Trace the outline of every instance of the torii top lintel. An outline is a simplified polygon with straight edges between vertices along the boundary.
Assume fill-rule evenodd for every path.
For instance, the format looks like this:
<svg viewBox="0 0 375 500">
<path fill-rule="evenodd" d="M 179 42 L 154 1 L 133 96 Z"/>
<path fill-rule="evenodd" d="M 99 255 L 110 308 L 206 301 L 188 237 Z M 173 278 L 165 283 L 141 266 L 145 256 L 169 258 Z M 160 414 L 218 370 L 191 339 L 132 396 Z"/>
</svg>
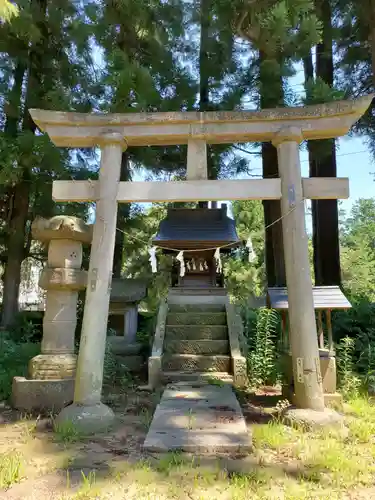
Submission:
<svg viewBox="0 0 375 500">
<path fill-rule="evenodd" d="M 190 138 L 200 138 L 210 143 L 257 142 L 271 141 L 280 130 L 292 127 L 300 130 L 303 138 L 308 140 L 338 137 L 347 134 L 350 128 L 367 110 L 374 96 L 369 95 L 352 100 L 339 101 L 311 106 L 268 109 L 260 111 L 220 112 L 178 112 L 107 114 L 65 112 L 31 109 L 30 113 L 37 126 L 48 134 L 55 145 L 63 147 L 92 147 L 101 143 L 104 135 L 110 132 L 119 132 L 130 146 L 186 144 Z"/>
</svg>

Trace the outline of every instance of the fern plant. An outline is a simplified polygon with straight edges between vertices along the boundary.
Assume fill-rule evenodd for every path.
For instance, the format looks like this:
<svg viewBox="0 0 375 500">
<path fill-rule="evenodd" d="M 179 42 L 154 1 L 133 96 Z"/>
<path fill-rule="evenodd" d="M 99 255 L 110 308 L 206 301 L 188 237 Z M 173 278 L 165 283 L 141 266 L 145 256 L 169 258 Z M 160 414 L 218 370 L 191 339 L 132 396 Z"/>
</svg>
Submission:
<svg viewBox="0 0 375 500">
<path fill-rule="evenodd" d="M 360 378 L 354 373 L 353 357 L 355 346 L 354 340 L 346 335 L 337 346 L 337 355 L 339 386 L 344 398 L 349 399 L 358 396 L 361 383 Z"/>
<path fill-rule="evenodd" d="M 268 308 L 261 308 L 258 313 L 255 334 L 251 339 L 250 350 L 248 357 L 248 374 L 251 385 L 255 387 L 262 385 L 275 383 L 277 379 L 276 354 L 276 344 L 277 332 L 279 321 L 279 317 L 276 311 Z"/>
</svg>

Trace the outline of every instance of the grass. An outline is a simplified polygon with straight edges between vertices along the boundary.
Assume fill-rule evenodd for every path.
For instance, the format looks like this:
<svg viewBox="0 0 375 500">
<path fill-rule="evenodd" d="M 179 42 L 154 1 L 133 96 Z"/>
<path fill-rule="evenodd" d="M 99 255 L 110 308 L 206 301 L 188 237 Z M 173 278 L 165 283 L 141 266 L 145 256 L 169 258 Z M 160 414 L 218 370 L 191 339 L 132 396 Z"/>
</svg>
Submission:
<svg viewBox="0 0 375 500">
<path fill-rule="evenodd" d="M 100 489 L 96 483 L 96 475 L 95 471 L 90 471 L 87 475 L 81 470 L 82 481 L 80 486 L 78 490 L 71 494 L 63 494 L 59 500 L 93 500 L 100 497 Z M 67 470 L 67 489 L 70 489 L 70 480 L 69 473 Z"/>
<path fill-rule="evenodd" d="M 0 460 L 0 483 L 2 488 L 7 488 L 26 475 L 32 484 L 32 467 L 41 463 L 49 457 L 56 458 L 60 452 L 58 469 L 71 469 L 83 460 L 85 471 L 95 468 L 100 472 L 82 473 L 79 486 L 72 487 L 68 471 L 66 481 L 67 492 L 59 500 L 127 499 L 132 500 L 152 499 L 173 500 L 213 498 L 217 500 L 244 500 L 249 498 L 257 500 L 310 500 L 351 498 L 356 499 L 356 490 L 361 490 L 362 498 L 375 498 L 375 407 L 363 398 L 355 398 L 344 406 L 347 431 L 323 428 L 318 432 L 305 432 L 300 428 L 292 428 L 284 425 L 275 408 L 276 418 L 265 424 L 250 424 L 255 452 L 245 459 L 208 457 L 201 458 L 177 452 L 152 456 L 139 455 L 138 447 L 130 459 L 127 438 L 137 431 L 142 440 L 152 413 L 146 402 L 137 412 L 138 416 L 128 429 L 124 443 L 124 456 L 113 455 L 112 463 L 107 450 L 105 457 L 101 457 L 98 443 L 91 451 L 91 441 L 95 442 L 95 437 L 89 439 L 83 436 L 70 424 L 55 425 L 56 430 L 53 439 L 47 439 L 40 433 L 33 433 L 33 423 L 25 420 L 13 426 L 13 437 L 16 428 L 22 444 L 24 433 L 30 435 L 29 444 L 23 444 L 18 453 L 4 454 Z M 108 468 L 101 469 L 98 465 L 86 465 L 88 460 L 94 460 L 93 464 L 104 462 Z M 115 435 L 109 438 L 112 443 L 119 439 Z M 72 457 L 75 452 L 79 459 L 77 463 Z M 38 475 L 47 474 L 46 469 Z M 41 495 L 38 500 L 47 500 Z M 134 415 L 128 421 L 134 421 Z M 4 440 L 5 432 L 0 437 Z"/>
<path fill-rule="evenodd" d="M 20 454 L 12 452 L 7 454 L 3 454 L 0 458 L 0 489 L 5 489 L 18 482 L 19 482 L 22 476 L 22 463 Z"/>
<path fill-rule="evenodd" d="M 277 450 L 281 449 L 289 445 L 293 441 L 294 441 L 303 434 L 296 429 L 288 427 L 276 421 L 269 422 L 271 423 L 254 425 L 252 429 L 252 434 L 254 446 L 259 449 L 266 448 Z"/>
<path fill-rule="evenodd" d="M 66 444 L 73 443 L 84 440 L 84 435 L 77 428 L 73 423 L 69 421 L 58 423 L 54 422 L 55 441 Z"/>
</svg>

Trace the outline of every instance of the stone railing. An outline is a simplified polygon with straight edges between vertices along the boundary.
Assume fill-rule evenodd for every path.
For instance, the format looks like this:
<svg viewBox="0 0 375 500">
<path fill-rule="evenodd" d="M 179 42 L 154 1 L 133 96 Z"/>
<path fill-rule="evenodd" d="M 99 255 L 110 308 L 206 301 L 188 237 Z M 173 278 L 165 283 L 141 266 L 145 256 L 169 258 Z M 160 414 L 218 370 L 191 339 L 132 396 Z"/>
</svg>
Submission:
<svg viewBox="0 0 375 500">
<path fill-rule="evenodd" d="M 246 386 L 248 381 L 247 374 L 247 363 L 245 355 L 244 357 L 245 351 L 243 329 L 242 321 L 240 316 L 237 312 L 234 304 L 230 304 L 229 297 L 225 305 L 226 309 L 228 332 L 230 348 L 230 352 L 232 361 L 233 379 L 234 385 L 240 387 Z"/>
<path fill-rule="evenodd" d="M 157 387 L 161 383 L 162 367 L 162 358 L 166 325 L 168 310 L 167 299 L 163 299 L 159 307 L 157 322 L 152 350 L 151 355 L 148 361 L 148 376 L 149 386 L 153 388 Z"/>
</svg>

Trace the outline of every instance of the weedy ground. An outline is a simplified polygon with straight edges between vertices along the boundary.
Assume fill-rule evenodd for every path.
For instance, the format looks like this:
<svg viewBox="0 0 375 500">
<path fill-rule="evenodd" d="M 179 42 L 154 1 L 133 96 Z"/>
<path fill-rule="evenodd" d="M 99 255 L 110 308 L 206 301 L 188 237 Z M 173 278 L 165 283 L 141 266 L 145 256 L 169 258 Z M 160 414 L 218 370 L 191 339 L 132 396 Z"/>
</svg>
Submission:
<svg viewBox="0 0 375 500">
<path fill-rule="evenodd" d="M 243 393 L 240 399 L 254 446 L 254 453 L 244 458 L 232 456 L 212 457 L 198 457 L 178 453 L 156 456 L 143 454 L 142 445 L 160 394 L 151 394 L 129 389 L 125 392 L 107 394 L 107 401 L 116 412 L 118 423 L 110 432 L 88 438 L 81 435 L 71 426 L 62 426 L 53 433 L 51 418 L 32 415 L 21 415 L 6 407 L 0 410 L 0 500 L 64 500 L 103 499 L 126 500 L 213 499 L 218 500 L 273 499 L 297 500 L 308 499 L 375 499 L 375 405 L 365 398 L 353 399 L 344 405 L 346 427 L 309 432 L 285 426 L 279 412 L 278 395 L 258 397 Z"/>
</svg>

